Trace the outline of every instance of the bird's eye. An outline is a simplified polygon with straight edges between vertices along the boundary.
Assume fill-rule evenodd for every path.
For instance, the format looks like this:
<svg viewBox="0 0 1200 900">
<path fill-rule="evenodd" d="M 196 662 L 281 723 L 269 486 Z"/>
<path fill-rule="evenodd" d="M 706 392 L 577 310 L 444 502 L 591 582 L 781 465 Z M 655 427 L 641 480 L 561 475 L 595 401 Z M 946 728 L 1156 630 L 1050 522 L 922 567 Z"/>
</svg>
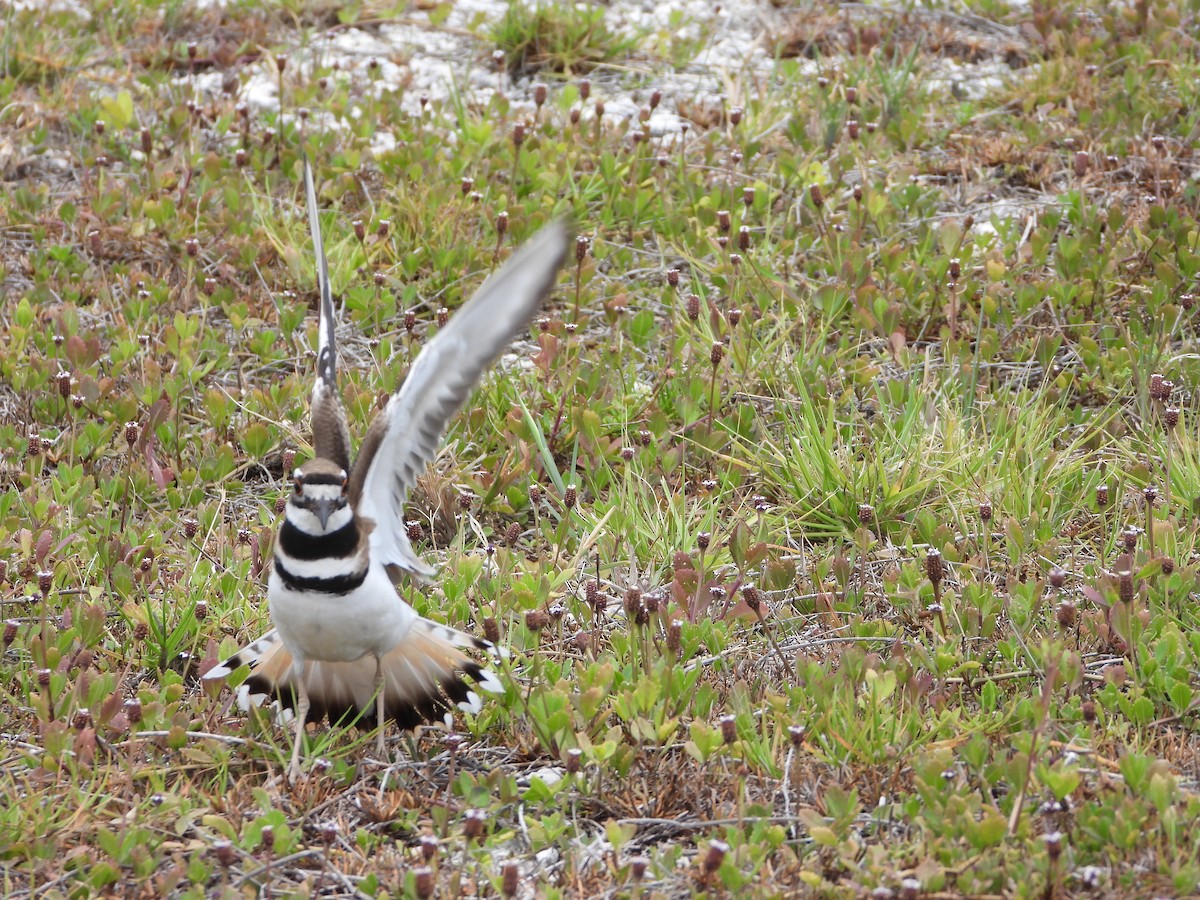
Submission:
<svg viewBox="0 0 1200 900">
<path fill-rule="evenodd" d="M 294 474 L 292 479 L 295 493 L 298 495 L 302 494 L 303 478 L 299 471 L 294 473 Z"/>
<path fill-rule="evenodd" d="M 342 482 L 341 487 L 341 491 L 344 496 L 348 492 L 348 476 L 343 472 Z"/>
</svg>

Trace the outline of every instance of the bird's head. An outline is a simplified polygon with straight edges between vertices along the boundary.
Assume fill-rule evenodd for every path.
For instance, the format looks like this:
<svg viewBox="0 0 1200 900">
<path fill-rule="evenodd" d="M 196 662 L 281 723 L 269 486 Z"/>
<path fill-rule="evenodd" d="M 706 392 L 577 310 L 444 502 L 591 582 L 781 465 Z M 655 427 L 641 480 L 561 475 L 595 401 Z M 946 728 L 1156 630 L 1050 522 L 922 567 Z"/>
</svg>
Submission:
<svg viewBox="0 0 1200 900">
<path fill-rule="evenodd" d="M 348 477 L 345 470 L 328 460 L 314 459 L 296 469 L 292 476 L 293 490 L 288 502 L 286 514 L 293 525 L 310 534 L 320 534 L 336 531 L 349 523 L 353 517 L 348 501 Z"/>
</svg>

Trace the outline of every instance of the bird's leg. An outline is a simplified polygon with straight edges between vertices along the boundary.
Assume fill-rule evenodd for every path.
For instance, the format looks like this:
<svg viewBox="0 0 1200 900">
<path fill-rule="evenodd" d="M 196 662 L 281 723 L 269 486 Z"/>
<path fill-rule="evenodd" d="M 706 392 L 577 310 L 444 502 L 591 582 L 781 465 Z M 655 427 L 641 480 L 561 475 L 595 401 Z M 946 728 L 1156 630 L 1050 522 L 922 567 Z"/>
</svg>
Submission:
<svg viewBox="0 0 1200 900">
<path fill-rule="evenodd" d="M 290 765 L 288 771 L 288 781 L 293 783 L 300 777 L 300 767 L 299 762 L 302 743 L 305 730 L 306 720 L 310 705 L 306 684 L 309 664 L 306 662 L 298 666 L 295 679 L 296 693 L 294 742 Z"/>
<path fill-rule="evenodd" d="M 383 759 L 386 752 L 384 739 L 385 721 L 385 691 L 382 656 L 376 654 L 375 686 L 376 718 L 378 730 L 376 744 L 376 752 Z"/>
</svg>

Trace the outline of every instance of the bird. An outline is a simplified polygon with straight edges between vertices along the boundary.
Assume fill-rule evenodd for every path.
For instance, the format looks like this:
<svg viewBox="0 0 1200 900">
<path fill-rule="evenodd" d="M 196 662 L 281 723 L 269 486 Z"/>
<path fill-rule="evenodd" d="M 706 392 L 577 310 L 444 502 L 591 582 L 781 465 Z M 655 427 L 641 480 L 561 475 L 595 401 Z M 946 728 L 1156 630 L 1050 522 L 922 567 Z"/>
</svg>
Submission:
<svg viewBox="0 0 1200 900">
<path fill-rule="evenodd" d="M 356 721 L 362 727 L 377 728 L 376 751 L 385 754 L 384 725 L 393 720 L 404 730 L 451 714 L 454 705 L 476 713 L 482 708 L 479 691 L 502 692 L 500 680 L 469 653 L 495 650 L 489 642 L 420 616 L 399 594 L 396 586 L 405 575 L 426 581 L 435 574 L 410 545 L 403 511 L 409 490 L 435 455 L 447 427 L 489 365 L 528 323 L 555 285 L 571 236 L 565 219 L 552 221 L 509 258 L 424 346 L 401 385 L 370 424 L 353 463 L 350 430 L 337 381 L 336 317 L 311 167 L 304 154 L 303 176 L 319 293 L 318 347 L 311 401 L 312 458 L 295 469 L 276 539 L 266 593 L 273 629 L 204 673 L 204 680 L 221 680 L 246 665 L 250 672 L 237 691 L 237 703 L 244 711 L 274 698 L 281 715 L 293 714 L 294 737 L 287 777 L 291 783 L 301 776 L 301 749 L 307 721 Z"/>
</svg>

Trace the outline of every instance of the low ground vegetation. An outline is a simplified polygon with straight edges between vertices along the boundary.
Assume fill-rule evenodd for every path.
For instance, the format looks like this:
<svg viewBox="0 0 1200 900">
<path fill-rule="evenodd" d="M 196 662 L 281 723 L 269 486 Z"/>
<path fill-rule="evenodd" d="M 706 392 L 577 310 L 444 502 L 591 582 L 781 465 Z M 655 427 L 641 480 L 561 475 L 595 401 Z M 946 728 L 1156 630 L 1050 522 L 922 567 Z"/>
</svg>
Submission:
<svg viewBox="0 0 1200 900">
<path fill-rule="evenodd" d="M 354 75 L 307 52 L 318 33 L 376 29 L 399 13 L 435 32 L 447 12 L 311 2 L 213 7 L 114 0 L 93 15 L 0 8 L 0 278 L 1 618 L 0 888 L 6 896 L 484 895 L 555 896 L 1185 896 L 1200 890 L 1197 704 L 1200 438 L 1196 437 L 1199 75 L 1194 16 L 1171 4 L 967 4 L 971 10 L 770 7 L 769 70 L 727 72 L 723 96 L 660 87 L 701 57 L 712 32 L 631 35 L 583 8 L 563 19 L 528 5 L 475 29 L 474 51 L 501 88 L 480 102 L 457 90 L 419 103 L 376 62 Z M 304 459 L 316 291 L 298 172 L 302 148 L 315 161 L 334 287 L 343 304 L 344 391 L 358 434 L 432 332 L 513 247 L 556 214 L 573 214 L 580 237 L 552 303 L 470 402 L 412 501 L 410 535 L 441 575 L 404 593 L 423 614 L 500 639 L 506 693 L 453 732 L 392 737 L 393 759 L 373 759 L 369 734 L 319 727 L 311 733 L 312 774 L 293 789 L 281 780 L 289 739 L 267 716 L 243 717 L 197 675 L 268 624 L 262 577 L 291 455 Z M 279 103 L 254 107 L 240 95 L 251 71 L 275 73 Z M 666 134 L 650 125 L 668 108 L 688 126 Z M 615 98 L 633 99 L 635 116 L 606 113 Z"/>
</svg>

